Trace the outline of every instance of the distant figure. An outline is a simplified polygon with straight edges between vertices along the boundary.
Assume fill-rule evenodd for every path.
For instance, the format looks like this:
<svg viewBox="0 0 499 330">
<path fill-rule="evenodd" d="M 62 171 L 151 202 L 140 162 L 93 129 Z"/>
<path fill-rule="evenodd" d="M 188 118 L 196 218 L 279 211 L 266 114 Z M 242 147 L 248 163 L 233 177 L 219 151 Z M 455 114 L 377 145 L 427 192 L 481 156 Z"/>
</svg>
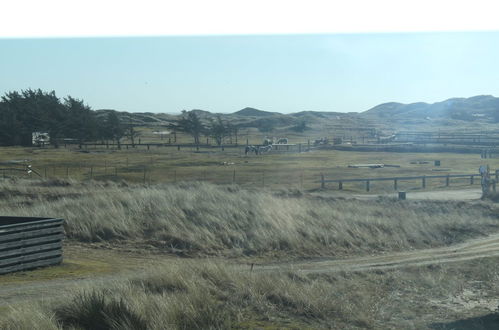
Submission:
<svg viewBox="0 0 499 330">
<path fill-rule="evenodd" d="M 272 145 L 268 145 L 264 146 L 260 146 L 258 149 L 258 154 L 259 154 L 271 151 L 272 149 Z"/>
<path fill-rule="evenodd" d="M 245 155 L 246 155 L 251 152 L 255 152 L 256 156 L 258 154 L 258 150 L 255 146 L 251 145 L 252 146 L 246 146 L 245 151 Z"/>
<path fill-rule="evenodd" d="M 274 144 L 275 138 L 272 138 L 266 137 L 263 142 L 264 147 L 265 146 Z"/>
<path fill-rule="evenodd" d="M 323 137 L 319 139 L 316 139 L 314 142 L 314 144 L 315 146 L 328 144 L 329 142 L 327 137 Z"/>
</svg>

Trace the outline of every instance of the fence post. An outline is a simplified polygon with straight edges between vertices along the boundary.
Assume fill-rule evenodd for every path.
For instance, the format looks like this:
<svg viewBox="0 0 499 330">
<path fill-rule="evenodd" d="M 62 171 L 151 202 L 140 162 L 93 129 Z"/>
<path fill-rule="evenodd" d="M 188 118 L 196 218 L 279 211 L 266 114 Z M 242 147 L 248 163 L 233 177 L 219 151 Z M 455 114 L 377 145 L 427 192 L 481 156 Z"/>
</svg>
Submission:
<svg viewBox="0 0 499 330">
<path fill-rule="evenodd" d="M 180 151 L 180 145 L 177 145 L 177 150 Z"/>
<path fill-rule="evenodd" d="M 341 181 L 339 181 L 339 190 L 343 190 L 343 182 Z"/>
<path fill-rule="evenodd" d="M 398 190 L 398 180 L 396 179 L 394 179 L 394 190 Z"/>
<path fill-rule="evenodd" d="M 449 173 L 446 177 L 446 186 L 448 187 L 450 183 L 450 178 Z"/>
<path fill-rule="evenodd" d="M 422 178 L 422 188 L 425 189 L 426 187 L 426 178 L 424 175 Z"/>
<path fill-rule="evenodd" d="M 470 185 L 473 185 L 474 183 L 474 177 L 472 174 L 470 177 Z"/>
<path fill-rule="evenodd" d="M 369 192 L 370 190 L 370 181 L 368 180 L 366 180 L 366 191 Z"/>
<path fill-rule="evenodd" d="M 301 147 L 301 143 L 299 143 L 298 147 L 299 145 L 299 153 L 301 153 L 302 148 Z"/>
<path fill-rule="evenodd" d="M 232 183 L 234 184 L 236 179 L 236 172 L 235 167 L 233 171 Z"/>
<path fill-rule="evenodd" d="M 324 174 L 321 174 L 321 188 L 325 188 L 325 181 Z"/>
</svg>

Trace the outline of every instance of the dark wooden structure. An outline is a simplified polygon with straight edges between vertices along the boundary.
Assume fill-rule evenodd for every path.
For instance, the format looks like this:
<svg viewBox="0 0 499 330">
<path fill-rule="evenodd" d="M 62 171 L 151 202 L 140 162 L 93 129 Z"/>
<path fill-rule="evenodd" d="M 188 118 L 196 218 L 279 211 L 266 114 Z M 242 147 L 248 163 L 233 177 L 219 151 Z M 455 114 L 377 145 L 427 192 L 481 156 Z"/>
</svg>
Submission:
<svg viewBox="0 0 499 330">
<path fill-rule="evenodd" d="M 394 190 L 398 190 L 398 185 L 399 181 L 406 180 L 421 180 L 421 186 L 423 189 L 426 188 L 426 184 L 428 179 L 445 179 L 445 185 L 448 187 L 450 184 L 450 178 L 469 178 L 469 184 L 473 186 L 475 177 L 481 177 L 481 174 L 452 174 L 442 175 L 420 176 L 391 177 L 360 178 L 354 178 L 350 179 L 346 178 L 342 179 L 326 179 L 322 173 L 321 175 L 321 188 L 325 188 L 327 183 L 338 183 L 338 189 L 343 191 L 343 183 L 348 182 L 365 182 L 366 191 L 369 192 L 370 190 L 370 185 L 371 181 L 393 181 Z M 495 182 L 498 182 L 499 176 L 499 169 L 495 173 Z M 495 192 L 495 183 L 494 183 L 493 188 Z"/>
<path fill-rule="evenodd" d="M 60 264 L 63 258 L 62 253 L 62 240 L 64 236 L 63 219 L 51 218 L 21 217 L 0 217 L 0 274 L 2 274 L 45 266 Z"/>
</svg>

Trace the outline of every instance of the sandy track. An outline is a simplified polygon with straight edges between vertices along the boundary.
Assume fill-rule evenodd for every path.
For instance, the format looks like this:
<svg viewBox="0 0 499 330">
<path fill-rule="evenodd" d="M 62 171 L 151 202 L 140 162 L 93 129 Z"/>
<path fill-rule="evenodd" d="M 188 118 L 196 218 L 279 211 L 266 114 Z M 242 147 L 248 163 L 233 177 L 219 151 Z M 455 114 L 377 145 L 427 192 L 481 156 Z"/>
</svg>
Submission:
<svg viewBox="0 0 499 330">
<path fill-rule="evenodd" d="M 461 244 L 444 247 L 372 256 L 341 259 L 322 258 L 298 262 L 277 263 L 255 266 L 254 272 L 280 272 L 290 270 L 295 272 L 308 274 L 313 273 L 381 271 L 413 267 L 417 267 L 454 262 L 458 262 L 481 258 L 494 257 L 499 257 L 499 233 L 485 238 L 471 240 Z M 76 277 L 48 279 L 7 283 L 0 283 L 0 307 L 30 301 L 42 301 L 46 299 L 52 299 L 68 293 L 72 290 L 83 286 L 115 280 L 123 275 L 129 275 L 133 273 L 144 271 L 144 264 L 129 265 L 125 268 L 117 268 L 109 273 L 101 274 L 88 274 Z M 169 258 L 156 256 L 147 263 L 150 267 L 152 260 L 155 265 L 159 262 L 167 264 Z M 127 260 L 122 255 L 118 255 L 122 263 Z M 137 261 L 137 256 L 128 259 L 128 261 Z"/>
<path fill-rule="evenodd" d="M 48 300 L 70 293 L 72 290 L 87 286 L 118 280 L 123 277 L 136 275 L 145 272 L 152 267 L 162 264 L 166 264 L 176 257 L 148 253 L 130 252 L 120 250 L 106 249 L 85 246 L 81 244 L 73 245 L 64 245 L 64 261 L 62 265 L 58 266 L 36 269 L 36 270 L 0 275 L 0 307 L 24 302 Z"/>
<path fill-rule="evenodd" d="M 340 259 L 323 258 L 300 262 L 268 264 L 255 268 L 255 270 L 264 271 L 292 270 L 297 272 L 312 273 L 367 271 L 386 270 L 446 263 L 466 261 L 474 259 L 499 256 L 499 233 L 485 238 L 471 240 L 463 243 L 445 247 L 417 250 L 407 252 L 391 253 L 378 256 L 374 256 Z"/>
</svg>

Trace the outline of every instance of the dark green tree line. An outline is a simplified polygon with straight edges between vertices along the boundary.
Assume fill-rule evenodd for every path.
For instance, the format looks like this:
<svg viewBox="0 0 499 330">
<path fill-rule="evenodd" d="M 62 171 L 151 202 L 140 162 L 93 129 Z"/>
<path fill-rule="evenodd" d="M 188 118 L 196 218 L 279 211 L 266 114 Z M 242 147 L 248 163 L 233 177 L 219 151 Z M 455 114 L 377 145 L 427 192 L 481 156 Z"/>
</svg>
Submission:
<svg viewBox="0 0 499 330">
<path fill-rule="evenodd" d="M 113 139 L 123 136 L 120 132 L 121 125 L 117 116 L 102 122 L 98 120 L 95 112 L 81 100 L 68 96 L 62 100 L 57 97 L 54 91 L 46 92 L 39 89 L 35 90 L 30 89 L 19 92 L 15 91 L 6 93 L 0 100 L 0 145 L 20 145 L 27 146 L 31 145 L 33 132 L 48 132 L 53 144 L 60 138 L 72 138 L 81 142 L 108 138 Z"/>
</svg>

